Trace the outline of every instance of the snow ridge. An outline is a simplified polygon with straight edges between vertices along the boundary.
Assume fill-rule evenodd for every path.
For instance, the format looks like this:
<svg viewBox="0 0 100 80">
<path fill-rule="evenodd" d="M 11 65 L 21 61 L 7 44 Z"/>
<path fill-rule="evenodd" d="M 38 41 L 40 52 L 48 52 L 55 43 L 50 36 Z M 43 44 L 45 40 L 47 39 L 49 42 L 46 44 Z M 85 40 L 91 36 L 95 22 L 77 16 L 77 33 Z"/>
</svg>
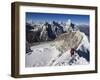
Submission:
<svg viewBox="0 0 100 80">
<path fill-rule="evenodd" d="M 74 65 L 78 65 L 89 64 L 89 42 L 87 36 L 83 33 L 79 31 L 75 31 L 77 32 L 67 33 L 69 34 L 64 34 L 59 37 L 54 41 L 48 43 L 44 43 L 36 46 L 32 46 L 31 48 L 33 51 L 32 53 L 28 55 L 27 53 L 26 56 L 26 67 L 34 67 L 49 66 L 59 66 Z M 75 54 L 72 57 L 70 53 L 71 48 L 76 48 Z"/>
</svg>

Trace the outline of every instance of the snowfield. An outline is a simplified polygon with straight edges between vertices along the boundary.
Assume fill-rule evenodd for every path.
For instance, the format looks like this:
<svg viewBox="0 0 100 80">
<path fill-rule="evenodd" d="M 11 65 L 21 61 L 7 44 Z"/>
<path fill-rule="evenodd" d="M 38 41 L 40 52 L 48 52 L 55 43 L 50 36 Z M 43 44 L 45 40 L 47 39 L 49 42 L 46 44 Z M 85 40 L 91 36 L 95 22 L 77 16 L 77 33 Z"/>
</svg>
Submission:
<svg viewBox="0 0 100 80">
<path fill-rule="evenodd" d="M 89 47 L 90 49 L 89 44 L 88 37 L 83 33 L 79 31 L 75 31 L 77 32 L 74 32 L 67 34 L 64 35 L 54 41 L 42 43 L 38 45 L 32 46 L 31 45 L 31 50 L 34 50 L 30 53 L 27 53 L 25 56 L 25 66 L 28 67 L 35 67 L 50 66 L 64 66 L 71 65 L 69 66 L 74 65 L 85 65 L 89 64 L 89 56 L 90 58 Z M 74 55 L 71 56 L 70 52 L 71 48 L 75 48 L 76 50 L 74 54 Z M 67 37 L 65 40 L 64 37 Z M 72 34 L 73 33 L 75 34 Z"/>
<path fill-rule="evenodd" d="M 44 44 L 39 45 L 35 46 L 33 46 L 30 48 L 34 51 L 30 54 L 31 53 L 27 54 L 26 55 L 26 62 L 25 60 L 26 64 L 26 67 L 30 67 L 41 66 L 46 66 L 51 59 L 55 57 L 59 54 L 59 52 L 56 48 L 51 46 L 50 44 L 46 43 Z"/>
</svg>

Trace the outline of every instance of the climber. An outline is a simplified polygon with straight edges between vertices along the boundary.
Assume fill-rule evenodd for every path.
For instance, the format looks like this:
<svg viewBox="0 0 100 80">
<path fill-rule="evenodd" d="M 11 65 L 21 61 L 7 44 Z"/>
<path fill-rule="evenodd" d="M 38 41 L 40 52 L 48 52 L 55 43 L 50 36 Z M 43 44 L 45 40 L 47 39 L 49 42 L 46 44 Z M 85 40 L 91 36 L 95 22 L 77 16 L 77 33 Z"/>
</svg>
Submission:
<svg viewBox="0 0 100 80">
<path fill-rule="evenodd" d="M 75 52 L 75 49 L 73 48 L 71 48 L 70 52 L 71 56 L 73 56 Z"/>
</svg>

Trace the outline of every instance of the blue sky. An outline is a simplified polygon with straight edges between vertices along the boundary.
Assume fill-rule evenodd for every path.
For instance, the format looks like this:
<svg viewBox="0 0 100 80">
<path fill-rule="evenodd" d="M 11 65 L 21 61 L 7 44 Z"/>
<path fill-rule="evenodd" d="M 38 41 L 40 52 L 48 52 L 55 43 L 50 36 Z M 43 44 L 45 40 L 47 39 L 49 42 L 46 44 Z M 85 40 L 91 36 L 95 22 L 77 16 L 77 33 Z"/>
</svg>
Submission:
<svg viewBox="0 0 100 80">
<path fill-rule="evenodd" d="M 58 21 L 67 22 L 68 19 L 72 19 L 70 20 L 75 24 L 82 24 L 89 25 L 89 20 L 90 22 L 89 15 L 79 15 L 75 14 L 77 15 L 73 14 L 58 14 L 44 13 L 36 13 L 30 12 L 26 12 L 26 21 L 27 21 L 31 20 L 35 22 L 36 21 L 41 21 L 39 22 L 44 21 Z"/>
</svg>

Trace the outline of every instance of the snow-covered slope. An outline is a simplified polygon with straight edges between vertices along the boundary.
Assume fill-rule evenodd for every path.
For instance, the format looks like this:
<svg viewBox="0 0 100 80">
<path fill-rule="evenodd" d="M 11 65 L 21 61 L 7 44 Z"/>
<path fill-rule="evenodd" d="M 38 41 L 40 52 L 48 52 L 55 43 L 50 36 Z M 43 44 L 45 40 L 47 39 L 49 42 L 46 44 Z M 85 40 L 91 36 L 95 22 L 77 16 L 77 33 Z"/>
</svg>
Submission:
<svg viewBox="0 0 100 80">
<path fill-rule="evenodd" d="M 79 31 L 75 31 L 73 32 L 60 35 L 58 38 L 57 37 L 55 41 L 48 42 L 39 44 L 40 45 L 33 46 L 30 48 L 34 51 L 31 53 L 26 54 L 25 59 L 25 66 L 28 67 L 34 67 L 49 66 L 60 66 L 64 65 L 62 66 L 71 65 L 78 65 L 89 64 L 89 42 L 87 36 L 83 33 Z M 76 50 L 74 55 L 72 57 L 70 53 L 71 48 L 75 48 L 75 50 Z"/>
<path fill-rule="evenodd" d="M 30 67 L 41 66 L 46 66 L 51 59 L 56 57 L 59 53 L 59 52 L 55 47 L 50 44 L 52 43 L 44 43 L 36 46 L 32 46 L 31 49 L 34 51 L 31 53 L 26 54 L 26 58 L 25 56 L 26 60 L 25 58 L 26 66 L 26 67 Z"/>
</svg>

